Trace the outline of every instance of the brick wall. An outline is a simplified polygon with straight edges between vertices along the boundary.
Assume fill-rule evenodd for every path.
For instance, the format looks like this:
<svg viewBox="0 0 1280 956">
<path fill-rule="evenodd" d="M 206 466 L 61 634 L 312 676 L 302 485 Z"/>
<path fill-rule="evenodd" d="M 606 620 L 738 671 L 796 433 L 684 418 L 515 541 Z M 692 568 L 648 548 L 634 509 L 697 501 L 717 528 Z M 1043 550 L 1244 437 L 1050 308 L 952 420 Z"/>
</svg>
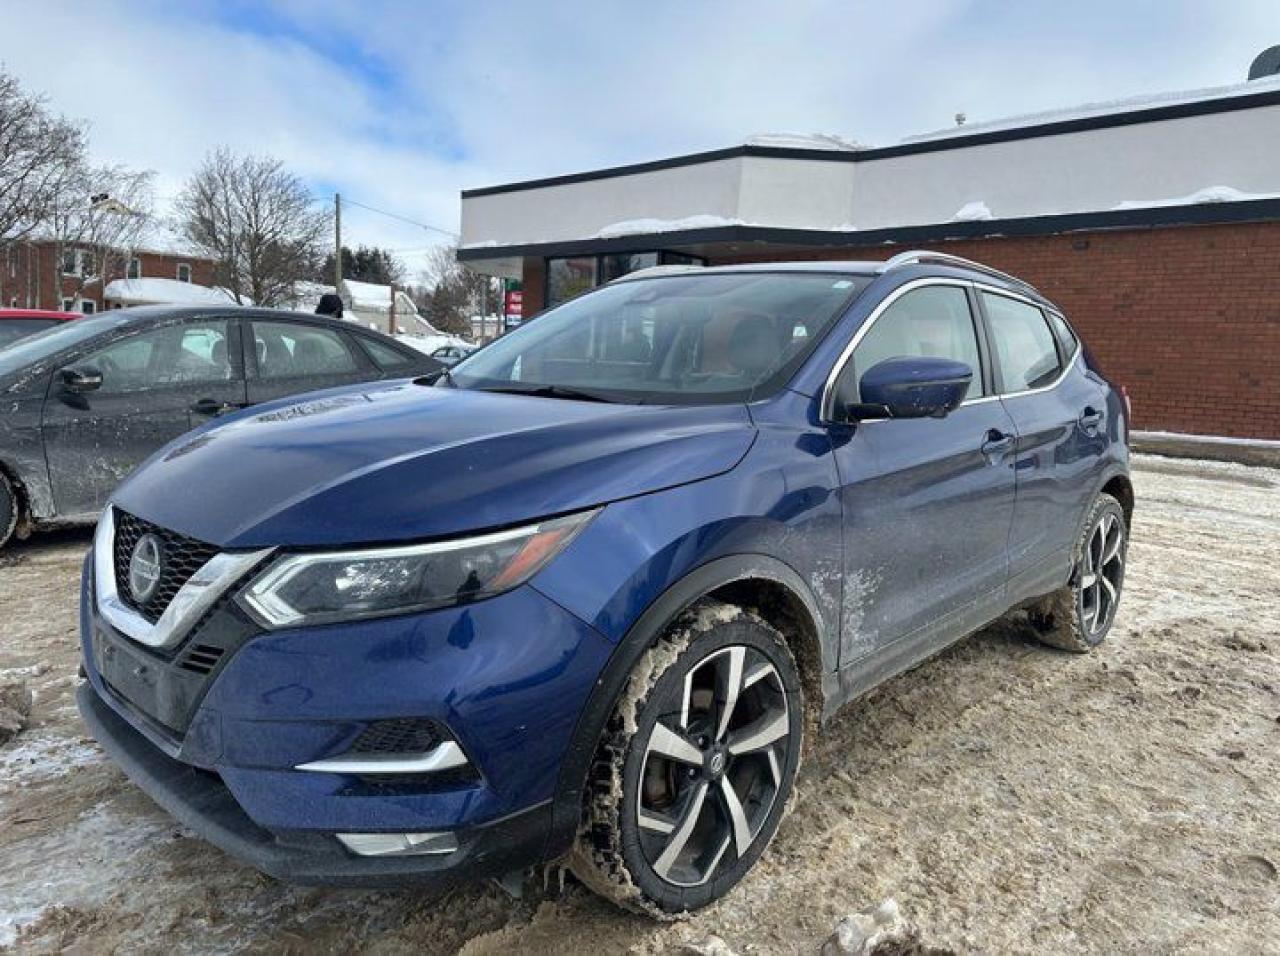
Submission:
<svg viewBox="0 0 1280 956">
<path fill-rule="evenodd" d="M 1064 310 L 1113 380 L 1128 387 L 1133 403 L 1135 428 L 1212 435 L 1280 439 L 1280 222 L 1106 231 L 1053 236 L 945 242 L 932 248 L 983 262 L 1028 280 Z M 818 248 L 796 252 L 763 251 L 749 256 L 718 259 L 717 263 L 795 259 L 885 259 L 902 248 L 882 245 L 862 248 Z M 524 264 L 524 314 L 533 315 L 543 307 L 545 272 L 543 260 L 528 258 Z"/>
<path fill-rule="evenodd" d="M 946 242 L 932 248 L 980 261 L 1028 280 L 1063 309 L 1114 382 L 1128 386 L 1133 403 L 1135 428 L 1212 435 L 1280 439 L 1280 224 L 1261 223 L 1079 233 L 1057 236 Z M 791 258 L 884 259 L 900 249 L 880 246 L 860 249 L 814 250 Z M 751 259 L 778 259 L 777 253 Z"/>
<path fill-rule="evenodd" d="M 58 275 L 58 286 L 53 282 L 57 247 L 51 243 L 19 243 L 0 256 L 0 307 L 8 307 L 15 297 L 19 308 L 61 309 L 62 299 L 76 297 L 77 279 Z M 215 266 L 211 260 L 143 252 L 137 254 L 141 261 L 141 276 L 149 278 L 177 279 L 177 266 L 181 263 L 190 264 L 192 271 L 191 282 L 211 287 L 215 280 Z M 126 262 L 121 262 L 120 268 L 111 270 L 105 281 L 88 283 L 79 293 L 79 298 L 92 300 L 100 311 L 104 306 L 102 291 L 106 282 L 125 277 Z"/>
<path fill-rule="evenodd" d="M 523 262 L 522 285 L 522 316 L 528 317 L 536 314 L 544 308 L 544 301 L 546 277 L 545 259 L 539 258 L 525 258 Z"/>
</svg>

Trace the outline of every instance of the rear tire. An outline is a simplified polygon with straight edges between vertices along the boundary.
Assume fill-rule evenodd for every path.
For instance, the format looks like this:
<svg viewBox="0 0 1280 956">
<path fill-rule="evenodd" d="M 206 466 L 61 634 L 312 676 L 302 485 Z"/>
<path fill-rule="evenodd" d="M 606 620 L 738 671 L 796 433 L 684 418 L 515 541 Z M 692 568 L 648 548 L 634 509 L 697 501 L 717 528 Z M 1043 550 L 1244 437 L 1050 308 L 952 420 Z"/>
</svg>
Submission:
<svg viewBox="0 0 1280 956">
<path fill-rule="evenodd" d="M 1123 509 L 1118 501 L 1109 494 L 1100 493 L 1091 509 L 1075 548 L 1071 579 L 1065 587 L 1047 596 L 1028 609 L 1028 617 L 1038 639 L 1051 646 L 1077 653 L 1087 653 L 1101 644 L 1111 629 L 1122 593 L 1128 540 L 1128 529 Z"/>
<path fill-rule="evenodd" d="M 627 908 L 663 919 L 705 906 L 727 894 L 751 868 L 772 839 L 791 795 L 803 743 L 804 705 L 798 669 L 781 633 L 757 616 L 736 606 L 706 601 L 685 614 L 636 665 L 601 739 L 589 777 L 582 824 L 570 865 L 576 875 L 591 889 Z"/>
<path fill-rule="evenodd" d="M 16 530 L 20 514 L 20 501 L 12 483 L 5 473 L 0 470 L 0 551 L 11 540 Z"/>
</svg>

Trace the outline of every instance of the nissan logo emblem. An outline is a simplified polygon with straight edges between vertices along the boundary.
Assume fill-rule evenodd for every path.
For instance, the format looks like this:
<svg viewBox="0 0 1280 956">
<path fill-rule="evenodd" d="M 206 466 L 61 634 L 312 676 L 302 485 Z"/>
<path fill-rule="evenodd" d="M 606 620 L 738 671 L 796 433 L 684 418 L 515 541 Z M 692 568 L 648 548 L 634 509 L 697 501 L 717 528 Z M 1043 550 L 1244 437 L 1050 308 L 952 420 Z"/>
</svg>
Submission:
<svg viewBox="0 0 1280 956">
<path fill-rule="evenodd" d="M 130 559 L 128 573 L 130 590 L 136 602 L 145 605 L 155 594 L 159 585 L 162 571 L 163 553 L 160 539 L 153 534 L 145 534 L 135 544 Z"/>
</svg>

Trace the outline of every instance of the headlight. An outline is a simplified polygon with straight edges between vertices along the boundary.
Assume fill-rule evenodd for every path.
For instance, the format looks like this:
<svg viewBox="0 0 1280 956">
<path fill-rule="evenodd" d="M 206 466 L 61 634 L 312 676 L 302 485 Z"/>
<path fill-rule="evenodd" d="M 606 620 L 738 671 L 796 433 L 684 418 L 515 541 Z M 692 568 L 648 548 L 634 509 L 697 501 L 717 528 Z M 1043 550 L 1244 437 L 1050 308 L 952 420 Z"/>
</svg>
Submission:
<svg viewBox="0 0 1280 956">
<path fill-rule="evenodd" d="M 238 601 L 262 624 L 274 628 L 345 621 L 398 614 L 457 604 L 489 597 L 518 586 L 539 571 L 581 531 L 596 512 L 591 511 L 515 529 L 451 541 L 397 547 L 284 556 L 270 565 L 242 591 Z"/>
</svg>

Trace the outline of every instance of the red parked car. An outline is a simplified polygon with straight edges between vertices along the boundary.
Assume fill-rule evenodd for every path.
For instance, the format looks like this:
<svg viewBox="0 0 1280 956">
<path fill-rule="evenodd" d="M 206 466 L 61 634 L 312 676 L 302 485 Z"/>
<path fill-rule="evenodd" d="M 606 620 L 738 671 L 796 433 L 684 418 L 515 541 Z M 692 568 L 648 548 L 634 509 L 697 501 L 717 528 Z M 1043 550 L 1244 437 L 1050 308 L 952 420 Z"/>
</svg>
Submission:
<svg viewBox="0 0 1280 956">
<path fill-rule="evenodd" d="M 51 328 L 60 323 L 81 317 L 81 313 L 49 310 L 0 308 L 0 349 L 19 339 Z"/>
</svg>

